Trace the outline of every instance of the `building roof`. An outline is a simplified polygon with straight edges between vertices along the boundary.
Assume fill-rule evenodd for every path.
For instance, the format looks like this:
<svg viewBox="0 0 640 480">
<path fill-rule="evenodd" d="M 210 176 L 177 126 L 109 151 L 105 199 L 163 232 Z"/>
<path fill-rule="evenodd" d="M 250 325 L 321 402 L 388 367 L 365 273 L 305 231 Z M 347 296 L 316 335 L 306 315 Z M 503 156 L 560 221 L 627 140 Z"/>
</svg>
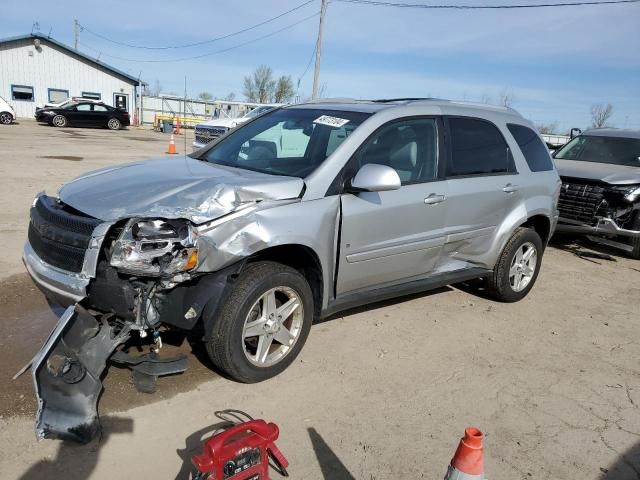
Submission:
<svg viewBox="0 0 640 480">
<path fill-rule="evenodd" d="M 42 42 L 48 43 L 61 49 L 73 56 L 79 57 L 92 64 L 107 70 L 127 80 L 136 85 L 140 83 L 144 85 L 148 84 L 133 76 L 113 67 L 95 58 L 89 56 L 48 36 L 35 33 L 30 34 L 0 39 L 0 46 L 12 42 L 16 42 L 26 40 L 31 40 L 38 39 Z"/>
</svg>

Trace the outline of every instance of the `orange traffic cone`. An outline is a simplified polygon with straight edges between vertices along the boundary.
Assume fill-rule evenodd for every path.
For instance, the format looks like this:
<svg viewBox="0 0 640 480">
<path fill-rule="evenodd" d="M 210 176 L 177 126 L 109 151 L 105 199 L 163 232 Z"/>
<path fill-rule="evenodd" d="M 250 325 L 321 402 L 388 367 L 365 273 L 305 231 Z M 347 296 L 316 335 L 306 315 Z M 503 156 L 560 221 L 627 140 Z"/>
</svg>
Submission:
<svg viewBox="0 0 640 480">
<path fill-rule="evenodd" d="M 180 134 L 180 120 L 179 116 L 176 116 L 176 121 L 175 126 L 176 124 L 175 132 L 176 134 Z"/>
<path fill-rule="evenodd" d="M 171 136 L 168 148 L 167 154 L 177 154 L 175 142 L 173 133 Z"/>
<path fill-rule="evenodd" d="M 449 465 L 445 480 L 484 480 L 483 449 L 482 443 L 483 435 L 481 431 L 474 427 L 466 427 L 464 437 L 460 440 L 459 445 Z"/>
<path fill-rule="evenodd" d="M 154 113 L 153 127 L 153 131 L 154 130 L 158 129 L 158 125 L 157 114 Z"/>
</svg>

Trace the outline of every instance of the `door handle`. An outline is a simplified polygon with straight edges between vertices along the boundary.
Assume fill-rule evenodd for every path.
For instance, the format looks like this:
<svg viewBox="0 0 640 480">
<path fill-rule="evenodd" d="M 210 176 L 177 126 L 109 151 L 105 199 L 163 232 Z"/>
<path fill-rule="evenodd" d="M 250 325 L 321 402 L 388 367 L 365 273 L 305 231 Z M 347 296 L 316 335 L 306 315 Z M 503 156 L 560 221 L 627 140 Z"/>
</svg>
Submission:
<svg viewBox="0 0 640 480">
<path fill-rule="evenodd" d="M 424 203 L 428 205 L 435 205 L 444 202 L 446 197 L 444 195 L 440 195 L 433 193 L 424 199 Z"/>
<path fill-rule="evenodd" d="M 519 189 L 519 187 L 510 183 L 509 183 L 503 187 L 503 191 L 506 193 L 514 193 L 518 191 Z"/>
</svg>

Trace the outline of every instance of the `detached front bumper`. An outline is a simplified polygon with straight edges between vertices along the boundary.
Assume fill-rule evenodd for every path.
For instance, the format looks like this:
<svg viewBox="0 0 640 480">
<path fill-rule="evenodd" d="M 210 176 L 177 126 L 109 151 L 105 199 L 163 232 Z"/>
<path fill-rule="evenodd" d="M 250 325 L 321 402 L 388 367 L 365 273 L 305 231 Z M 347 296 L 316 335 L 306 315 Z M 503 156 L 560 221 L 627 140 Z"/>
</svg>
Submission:
<svg viewBox="0 0 640 480">
<path fill-rule="evenodd" d="M 633 238 L 637 238 L 640 237 L 640 230 L 632 230 L 621 228 L 612 218 L 600 218 L 596 225 L 585 225 L 560 217 L 559 222 L 556 228 L 556 232 L 579 233 L 601 235 L 615 235 Z"/>
</svg>

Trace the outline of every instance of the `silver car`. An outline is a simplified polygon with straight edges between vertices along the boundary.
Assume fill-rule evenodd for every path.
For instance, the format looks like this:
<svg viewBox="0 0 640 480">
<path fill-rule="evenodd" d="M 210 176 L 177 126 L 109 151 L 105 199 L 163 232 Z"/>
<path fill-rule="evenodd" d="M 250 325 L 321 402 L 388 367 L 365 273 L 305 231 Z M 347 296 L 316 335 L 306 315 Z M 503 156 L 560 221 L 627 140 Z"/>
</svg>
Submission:
<svg viewBox="0 0 640 480">
<path fill-rule="evenodd" d="M 625 251 L 633 258 L 640 259 L 640 130 L 633 130 L 605 128 L 590 130 L 574 138 L 562 148 L 554 153 L 555 161 L 563 183 L 559 202 L 560 217 L 557 231 L 589 235 L 594 240 Z"/>
<path fill-rule="evenodd" d="M 556 227 L 560 181 L 549 154 L 533 125 L 511 109 L 436 100 L 402 100 L 336 101 L 303 104 L 276 109 L 238 127 L 189 157 L 139 162 L 92 172 L 64 185 L 57 198 L 41 195 L 34 200 L 24 261 L 30 274 L 52 302 L 70 306 L 32 366 L 41 409 L 38 415 L 38 435 L 87 440 L 98 430 L 95 404 L 101 386 L 99 378 L 109 355 L 136 330 L 159 350 L 164 327 L 196 331 L 216 368 L 240 382 L 257 382 L 275 376 L 292 363 L 304 345 L 314 320 L 351 307 L 483 277 L 486 291 L 499 301 L 512 302 L 526 297 L 536 281 L 547 242 Z M 164 374 L 170 361 L 153 365 L 154 375 Z"/>
</svg>

